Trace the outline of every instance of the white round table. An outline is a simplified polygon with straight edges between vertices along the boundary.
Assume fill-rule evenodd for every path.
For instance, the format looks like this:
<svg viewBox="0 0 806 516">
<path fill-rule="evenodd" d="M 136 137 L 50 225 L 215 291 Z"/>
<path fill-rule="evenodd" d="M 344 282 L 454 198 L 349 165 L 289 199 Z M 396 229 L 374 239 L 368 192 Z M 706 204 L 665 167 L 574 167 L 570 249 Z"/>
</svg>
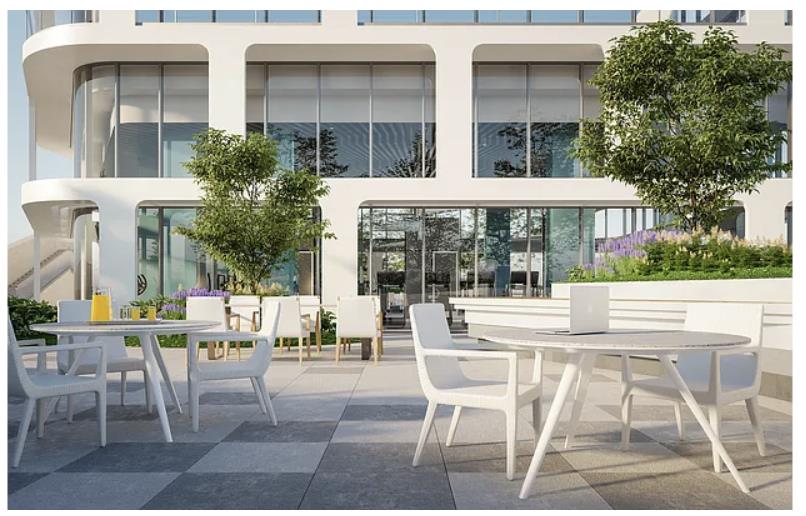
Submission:
<svg viewBox="0 0 806 516">
<path fill-rule="evenodd" d="M 77 337 L 86 337 L 89 341 L 99 337 L 117 336 L 115 337 L 137 336 L 140 341 L 146 368 L 146 377 L 145 381 L 149 382 L 166 442 L 173 442 L 160 382 L 156 372 L 160 371 L 174 405 L 179 413 L 182 413 L 181 405 L 162 357 L 157 336 L 191 333 L 215 328 L 219 323 L 211 321 L 161 320 L 159 321 L 122 321 L 111 324 L 83 322 L 70 322 L 35 324 L 29 326 L 32 330 L 68 338 L 70 342 Z M 71 367 L 66 374 L 75 374 L 79 362 L 75 356 L 70 356 Z"/>
<path fill-rule="evenodd" d="M 480 338 L 512 348 L 536 351 L 535 375 L 539 374 L 539 351 L 554 350 L 568 353 L 569 357 L 545 422 L 542 428 L 534 454 L 520 492 L 520 499 L 528 498 L 545 456 L 549 442 L 555 430 L 573 382 L 579 377 L 574 405 L 568 427 L 566 446 L 573 440 L 574 428 L 579 419 L 592 369 L 597 355 L 602 354 L 627 355 L 631 354 L 656 355 L 700 425 L 743 492 L 749 491 L 721 442 L 712 429 L 705 415 L 678 371 L 670 356 L 689 351 L 719 351 L 740 348 L 750 344 L 750 339 L 737 335 L 714 333 L 671 330 L 612 330 L 604 333 L 580 335 L 556 334 L 543 330 L 520 328 L 490 329 Z"/>
</svg>

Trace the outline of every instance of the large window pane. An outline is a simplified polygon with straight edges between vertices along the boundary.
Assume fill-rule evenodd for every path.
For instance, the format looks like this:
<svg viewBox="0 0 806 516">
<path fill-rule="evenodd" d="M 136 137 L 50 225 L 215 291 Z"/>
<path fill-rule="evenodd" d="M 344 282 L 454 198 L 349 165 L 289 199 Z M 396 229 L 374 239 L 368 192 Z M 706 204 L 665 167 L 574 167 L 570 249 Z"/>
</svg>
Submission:
<svg viewBox="0 0 806 516">
<path fill-rule="evenodd" d="M 320 175 L 327 177 L 365 177 L 369 175 L 369 89 L 370 85 L 368 65 L 321 65 L 321 85 L 322 89 L 320 139 Z"/>
<path fill-rule="evenodd" d="M 526 65 L 476 65 L 476 95 L 477 99 L 476 118 L 477 142 L 476 177 L 517 177 L 526 175 L 526 122 L 527 116 Z"/>
<path fill-rule="evenodd" d="M 236 10 L 217 10 L 215 13 L 215 21 L 218 23 L 253 23 L 257 21 L 261 22 L 264 21 L 263 16 L 264 11 Z M 258 17 L 256 17 L 256 13 L 258 13 Z"/>
<path fill-rule="evenodd" d="M 580 264 L 580 224 L 578 208 L 551 208 L 546 210 L 545 222 L 546 244 L 546 251 L 545 258 L 546 262 L 547 284 L 549 288 L 553 282 L 566 280 L 569 268 Z"/>
<path fill-rule="evenodd" d="M 791 136 L 790 126 L 791 116 L 791 100 L 792 92 L 791 83 L 786 83 L 776 93 L 767 98 L 767 103 L 768 119 L 775 129 L 785 134 L 788 138 L 786 142 L 782 142 L 776 152 L 774 158 L 775 162 L 785 163 L 790 161 L 789 150 L 789 139 Z"/>
<path fill-rule="evenodd" d="M 213 11 L 195 10 L 176 10 L 176 22 L 182 23 L 183 22 L 211 22 L 213 21 L 212 17 Z"/>
<path fill-rule="evenodd" d="M 115 177 L 115 122 L 117 115 L 115 107 L 115 65 L 110 65 L 87 67 L 82 74 L 84 81 L 83 87 L 78 89 L 77 94 L 83 97 L 83 102 L 76 105 L 83 108 L 82 112 L 75 114 L 83 119 L 83 142 L 79 149 L 83 152 L 83 156 L 79 158 L 80 176 L 85 177 Z"/>
<path fill-rule="evenodd" d="M 268 12 L 268 19 L 269 23 L 319 23 L 320 19 L 320 11 L 316 10 L 272 10 Z"/>
<path fill-rule="evenodd" d="M 579 19 L 578 20 L 579 11 L 573 10 L 542 10 L 538 11 L 534 9 L 531 13 L 531 18 L 533 23 L 541 23 L 550 24 L 554 23 L 563 24 L 569 24 L 578 23 Z"/>
<path fill-rule="evenodd" d="M 578 66 L 552 66 L 534 65 L 530 67 L 531 111 L 531 175 L 541 177 L 570 177 L 579 175 L 578 163 L 569 154 L 574 140 L 577 136 L 580 116 L 580 86 Z"/>
<path fill-rule="evenodd" d="M 155 208 L 139 208 L 137 222 L 137 244 L 138 264 L 137 293 L 138 297 L 146 299 L 152 298 L 160 293 L 159 278 L 159 210 Z"/>
<path fill-rule="evenodd" d="M 208 81 L 206 65 L 164 65 L 163 134 L 163 177 L 181 177 L 189 175 L 183 164 L 193 156 L 191 146 L 194 136 L 208 128 Z"/>
<path fill-rule="evenodd" d="M 632 20 L 632 11 L 626 10 L 586 10 L 583 14 L 585 23 L 630 23 Z"/>
<path fill-rule="evenodd" d="M 483 10 L 478 11 L 479 23 L 521 24 L 528 23 L 529 11 L 521 10 L 504 10 L 499 11 Z"/>
<path fill-rule="evenodd" d="M 424 112 L 425 142 L 425 168 L 424 173 L 425 177 L 434 177 L 436 174 L 436 131 L 435 98 L 435 65 L 424 65 L 424 86 L 425 94 L 424 103 L 425 107 Z"/>
<path fill-rule="evenodd" d="M 375 65 L 373 69 L 372 125 L 373 137 L 373 176 L 406 177 L 422 177 L 423 155 L 423 67 L 419 65 Z"/>
<path fill-rule="evenodd" d="M 366 11 L 366 22 L 378 23 L 401 24 L 413 24 L 421 22 L 421 11 L 413 10 L 376 10 L 374 11 Z"/>
<path fill-rule="evenodd" d="M 714 19 L 715 23 L 744 23 L 744 15 L 745 11 L 741 10 L 714 10 Z"/>
<path fill-rule="evenodd" d="M 162 228 L 164 271 L 163 292 L 168 295 L 177 290 L 209 285 L 212 278 L 208 278 L 209 272 L 206 261 L 193 241 L 173 231 L 178 226 L 189 226 L 195 218 L 196 208 L 182 208 L 180 209 L 163 209 L 163 227 Z"/>
<path fill-rule="evenodd" d="M 445 24 L 458 23 L 464 24 L 475 23 L 475 11 L 471 10 L 425 10 L 425 23 Z"/>
<path fill-rule="evenodd" d="M 158 136 L 159 114 L 158 100 L 160 84 L 160 65 L 120 65 L 120 133 L 118 139 L 118 177 L 158 177 Z"/>
<path fill-rule="evenodd" d="M 246 72 L 246 130 L 247 134 L 254 132 L 264 135 L 265 125 L 265 109 L 264 105 L 265 97 L 266 78 L 265 75 L 266 71 L 265 66 L 261 65 L 247 65 Z"/>
<path fill-rule="evenodd" d="M 316 174 L 316 131 L 318 84 L 317 65 L 268 65 L 268 89 L 269 93 L 268 106 L 268 134 L 277 141 L 280 161 L 283 166 L 296 170 L 306 169 Z M 329 137 L 323 140 L 322 156 L 330 159 L 334 151 L 333 139 Z M 333 162 L 329 161 L 327 166 L 331 167 Z"/>
</svg>

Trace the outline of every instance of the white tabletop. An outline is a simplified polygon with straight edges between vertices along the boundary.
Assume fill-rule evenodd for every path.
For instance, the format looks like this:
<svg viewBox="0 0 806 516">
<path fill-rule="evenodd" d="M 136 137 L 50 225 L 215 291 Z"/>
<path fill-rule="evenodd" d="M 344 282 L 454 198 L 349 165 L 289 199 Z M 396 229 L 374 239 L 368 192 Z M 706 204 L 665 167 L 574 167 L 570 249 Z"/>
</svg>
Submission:
<svg viewBox="0 0 806 516">
<path fill-rule="evenodd" d="M 68 322 L 37 324 L 30 325 L 31 329 L 39 332 L 60 335 L 89 335 L 104 336 L 133 335 L 145 333 L 167 335 L 201 331 L 213 328 L 221 324 L 215 321 L 183 320 L 162 320 L 160 321 L 143 321 L 138 323 L 133 321 L 129 324 L 95 324 L 88 322 Z"/>
<path fill-rule="evenodd" d="M 743 336 L 729 334 L 676 330 L 650 330 L 634 329 L 612 330 L 603 333 L 576 335 L 544 333 L 548 330 L 539 330 L 524 328 L 503 328 L 487 330 L 481 338 L 494 342 L 511 346 L 530 348 L 562 349 L 569 351 L 600 351 L 604 352 L 633 351 L 652 354 L 657 353 L 671 353 L 696 350 L 724 350 L 742 347 L 750 343 L 750 339 Z"/>
</svg>

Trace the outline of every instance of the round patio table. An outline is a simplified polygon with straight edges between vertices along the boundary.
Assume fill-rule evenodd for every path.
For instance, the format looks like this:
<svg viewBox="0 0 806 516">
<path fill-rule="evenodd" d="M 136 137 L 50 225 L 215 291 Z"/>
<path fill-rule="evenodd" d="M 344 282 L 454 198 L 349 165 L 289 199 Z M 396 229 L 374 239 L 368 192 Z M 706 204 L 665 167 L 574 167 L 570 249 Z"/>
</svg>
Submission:
<svg viewBox="0 0 806 516">
<path fill-rule="evenodd" d="M 540 330 L 520 328 L 489 329 L 481 338 L 510 348 L 534 351 L 555 350 L 568 353 L 569 357 L 543 427 L 519 496 L 522 500 L 529 496 L 545 456 L 549 442 L 555 430 L 573 382 L 579 377 L 575 401 L 568 427 L 567 446 L 572 438 L 586 396 L 587 386 L 596 357 L 600 354 L 616 354 L 623 355 L 636 354 L 657 356 L 689 408 L 743 492 L 749 492 L 734 464 L 673 362 L 670 356 L 690 351 L 722 351 L 746 347 L 750 342 L 749 338 L 737 335 L 705 332 L 669 330 L 613 330 L 601 333 L 573 335 L 552 333 L 552 330 Z"/>
<path fill-rule="evenodd" d="M 68 338 L 70 343 L 77 337 L 86 337 L 89 341 L 99 337 L 114 337 L 137 336 L 140 341 L 145 363 L 147 381 L 150 385 L 162 429 L 166 442 L 173 442 L 163 395 L 157 371 L 159 369 L 175 407 L 181 415 L 182 411 L 176 391 L 171 381 L 161 353 L 157 336 L 193 333 L 217 327 L 219 323 L 212 321 L 164 320 L 153 321 L 143 320 L 141 321 L 80 322 L 70 322 L 35 324 L 29 326 L 32 330 Z M 70 362 L 71 366 L 67 374 L 75 374 L 79 362 L 71 351 Z"/>
</svg>

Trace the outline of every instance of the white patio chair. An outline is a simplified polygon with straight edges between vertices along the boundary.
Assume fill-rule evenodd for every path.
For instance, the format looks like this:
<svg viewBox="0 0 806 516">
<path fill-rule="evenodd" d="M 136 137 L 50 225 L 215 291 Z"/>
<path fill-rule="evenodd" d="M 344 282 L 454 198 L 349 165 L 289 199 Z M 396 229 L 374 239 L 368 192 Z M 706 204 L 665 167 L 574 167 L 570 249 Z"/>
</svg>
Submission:
<svg viewBox="0 0 806 516">
<path fill-rule="evenodd" d="M 259 333 L 241 333 L 242 340 L 255 342 L 254 352 L 246 361 L 218 363 L 208 361 L 201 363 L 197 360 L 196 348 L 199 342 L 208 338 L 231 339 L 233 331 L 217 335 L 211 332 L 201 332 L 189 335 L 187 352 L 188 366 L 189 407 L 192 420 L 193 431 L 197 432 L 199 428 L 199 383 L 205 381 L 240 379 L 250 379 L 262 413 L 268 414 L 272 424 L 277 425 L 277 419 L 263 378 L 271 362 L 280 308 L 275 304 L 264 306 L 263 324 Z"/>
<path fill-rule="evenodd" d="M 422 389 L 429 403 L 414 456 L 413 465 L 417 466 L 432 427 L 436 409 L 439 404 L 451 405 L 455 407 L 445 445 L 452 446 L 462 408 L 467 407 L 503 411 L 506 417 L 506 475 L 509 480 L 514 479 L 518 410 L 525 405 L 532 404 L 536 443 L 540 426 L 540 406 L 541 388 L 539 377 L 532 383 L 519 383 L 518 378 L 518 353 L 513 351 L 490 351 L 458 349 L 453 344 L 445 315 L 444 305 L 440 303 L 412 304 L 410 312 L 417 368 Z M 507 379 L 503 381 L 479 380 L 466 377 L 462 371 L 459 363 L 459 359 L 507 360 L 508 365 Z"/>
<path fill-rule="evenodd" d="M 121 385 L 120 404 L 124 406 L 128 372 L 142 372 L 145 386 L 146 409 L 151 411 L 150 394 L 150 388 L 146 376 L 145 360 L 141 357 L 130 357 L 127 352 L 124 337 L 97 337 L 91 342 L 95 343 L 104 344 L 107 352 L 107 373 L 121 373 Z M 92 302 L 88 300 L 62 300 L 57 303 L 57 317 L 59 322 L 84 322 L 90 319 Z M 91 350 L 83 352 L 74 374 L 79 375 L 86 375 L 95 374 L 98 360 L 97 351 Z M 71 366 L 70 353 L 61 352 L 56 355 L 59 374 L 67 374 Z M 72 423 L 74 412 L 74 400 L 72 396 L 68 396 L 67 409 L 67 421 Z M 67 338 L 62 336 L 58 338 L 60 344 L 67 344 Z"/>
<path fill-rule="evenodd" d="M 237 331 L 244 331 L 255 332 L 259 325 L 260 296 L 254 295 L 233 295 L 229 297 L 230 316 L 229 327 Z M 240 340 L 236 343 L 237 359 L 241 360 L 241 349 Z"/>
<path fill-rule="evenodd" d="M 276 335 L 280 340 L 280 350 L 282 352 L 285 339 L 290 339 L 294 338 L 298 340 L 299 360 L 301 365 L 303 361 L 303 339 L 307 339 L 307 349 L 308 357 L 310 358 L 311 339 L 307 323 L 303 320 L 301 311 L 300 298 L 297 296 L 286 296 L 282 297 L 265 297 L 262 304 L 264 316 L 267 310 L 275 310 L 275 306 L 279 312 L 279 318 L 277 328 Z M 290 340 L 288 348 L 290 349 Z"/>
<path fill-rule="evenodd" d="M 321 300 L 319 296 L 315 295 L 300 295 L 301 314 L 306 325 L 306 330 L 308 333 L 315 332 L 316 340 L 317 353 L 321 353 Z"/>
<path fill-rule="evenodd" d="M 685 352 L 678 355 L 677 367 L 697 402 L 707 408 L 711 425 L 717 437 L 720 438 L 721 407 L 744 400 L 755 436 L 758 450 L 761 457 L 767 453 L 759 414 L 758 403 L 761 375 L 760 361 L 763 305 L 730 303 L 688 304 L 684 328 L 688 331 L 701 331 L 741 335 L 752 339 L 749 347 L 738 350 L 710 352 Z M 685 439 L 684 425 L 681 412 L 683 400 L 678 390 L 669 378 L 663 377 L 633 381 L 627 357 L 623 357 L 622 378 L 622 447 L 628 447 L 631 422 L 632 401 L 634 396 L 645 396 L 673 401 L 679 440 Z M 715 472 L 721 471 L 721 460 L 714 449 L 713 460 Z"/>
<path fill-rule="evenodd" d="M 95 392 L 100 444 L 103 448 L 106 444 L 106 353 L 104 343 L 86 343 L 66 345 L 46 346 L 43 338 L 27 341 L 17 341 L 10 319 L 8 325 L 8 391 L 10 396 L 25 398 L 24 413 L 19 425 L 12 462 L 14 468 L 19 466 L 34 409 L 37 411 L 37 437 L 43 437 L 47 408 L 47 400 L 51 398 L 89 392 Z M 84 376 L 67 376 L 56 373 L 49 374 L 46 368 L 45 353 L 75 352 L 80 355 L 86 350 L 96 350 L 95 376 L 91 378 Z M 38 354 L 36 370 L 25 369 L 23 358 L 26 354 Z"/>
<path fill-rule="evenodd" d="M 357 338 L 361 339 L 365 338 L 372 339 L 373 356 L 374 362 L 378 363 L 381 333 L 377 325 L 377 312 L 375 296 L 357 296 L 355 297 L 341 297 L 337 299 L 336 352 L 336 362 L 340 362 L 340 356 L 343 339 Z"/>
<path fill-rule="evenodd" d="M 231 337 L 225 309 L 225 299 L 221 297 L 195 296 L 186 297 L 186 316 L 187 320 L 194 320 L 217 321 L 219 325 L 201 333 L 215 334 L 220 336 L 225 335 Z M 216 342 L 223 341 L 220 339 L 206 339 L 202 339 L 198 342 L 207 342 L 209 359 L 215 359 L 215 354 Z M 229 341 L 223 339 L 224 344 L 223 358 L 228 359 Z M 197 359 L 199 351 L 197 348 Z"/>
</svg>

